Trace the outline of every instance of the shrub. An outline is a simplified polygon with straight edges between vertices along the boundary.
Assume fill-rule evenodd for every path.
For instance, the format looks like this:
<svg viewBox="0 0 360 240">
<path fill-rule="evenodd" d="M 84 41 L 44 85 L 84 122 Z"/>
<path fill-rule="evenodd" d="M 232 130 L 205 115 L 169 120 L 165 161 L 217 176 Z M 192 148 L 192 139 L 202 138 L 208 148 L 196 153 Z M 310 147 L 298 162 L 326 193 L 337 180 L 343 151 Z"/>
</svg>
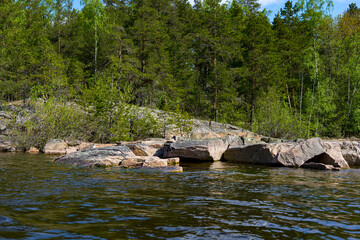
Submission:
<svg viewBox="0 0 360 240">
<path fill-rule="evenodd" d="M 271 89 L 267 92 L 262 93 L 257 101 L 256 108 L 256 112 L 253 130 L 258 133 L 266 136 L 270 136 L 278 138 L 297 138 L 299 131 L 299 123 L 296 114 L 292 113 L 285 101 L 284 101 L 278 96 L 282 96 L 273 89 Z"/>
<path fill-rule="evenodd" d="M 18 142 L 19 146 L 27 149 L 32 146 L 42 149 L 48 140 L 56 138 L 71 140 L 82 140 L 86 141 L 90 139 L 91 135 L 92 124 L 88 120 L 88 114 L 77 105 L 68 103 L 52 98 L 44 102 L 32 102 L 33 111 L 25 111 L 21 112 L 16 122 L 14 123 L 13 134 Z"/>
</svg>

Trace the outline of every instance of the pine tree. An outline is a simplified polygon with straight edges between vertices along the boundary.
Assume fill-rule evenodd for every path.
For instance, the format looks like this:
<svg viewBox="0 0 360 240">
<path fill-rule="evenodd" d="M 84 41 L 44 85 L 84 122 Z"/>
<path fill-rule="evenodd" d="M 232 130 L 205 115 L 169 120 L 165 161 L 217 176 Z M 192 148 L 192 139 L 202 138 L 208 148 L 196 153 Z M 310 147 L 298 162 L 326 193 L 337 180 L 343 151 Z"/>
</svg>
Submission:
<svg viewBox="0 0 360 240">
<path fill-rule="evenodd" d="M 136 51 L 135 55 L 140 63 L 139 69 L 140 77 L 134 81 L 134 94 L 136 97 L 134 102 L 140 105 L 146 105 L 155 107 L 158 103 L 157 100 L 162 98 L 162 95 L 168 90 L 172 77 L 170 70 L 169 56 L 166 50 L 169 45 L 169 36 L 167 33 L 165 21 L 163 20 L 160 9 L 154 4 L 149 1 L 134 1 L 133 3 L 135 7 L 132 18 L 132 25 L 130 29 L 132 39 L 136 47 Z"/>
<path fill-rule="evenodd" d="M 249 104 L 249 123 L 251 127 L 254 122 L 256 102 L 257 96 L 261 88 L 266 88 L 275 83 L 281 79 L 282 73 L 279 66 L 280 60 L 275 48 L 275 36 L 268 19 L 264 13 L 255 13 L 248 16 L 246 22 L 244 48 L 245 48 L 242 78 L 242 94 L 244 94 Z"/>
</svg>

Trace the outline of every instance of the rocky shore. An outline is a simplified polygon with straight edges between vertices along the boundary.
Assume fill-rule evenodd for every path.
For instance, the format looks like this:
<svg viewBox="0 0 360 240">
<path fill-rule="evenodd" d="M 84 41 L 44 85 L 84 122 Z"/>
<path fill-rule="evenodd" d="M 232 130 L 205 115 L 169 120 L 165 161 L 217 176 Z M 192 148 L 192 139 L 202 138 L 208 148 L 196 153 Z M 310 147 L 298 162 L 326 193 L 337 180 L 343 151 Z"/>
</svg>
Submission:
<svg viewBox="0 0 360 240">
<path fill-rule="evenodd" d="M 100 146 L 99 148 L 94 145 L 90 148 L 68 153 L 55 159 L 55 163 L 69 164 L 81 166 L 94 167 L 99 167 L 116 166 L 130 168 L 136 167 L 151 168 L 164 168 L 169 166 L 178 165 L 180 161 L 191 161 L 195 162 L 204 161 L 227 161 L 237 163 L 257 164 L 282 167 L 296 167 L 317 169 L 324 170 L 336 170 L 347 169 L 351 166 L 360 166 L 360 143 L 349 141 L 324 141 L 319 138 L 314 138 L 298 142 L 270 143 L 244 144 L 241 137 L 235 136 L 228 137 L 222 138 L 199 140 L 182 139 L 177 141 L 173 140 L 160 140 L 162 139 L 135 142 L 129 143 L 124 142 L 113 146 Z M 175 171 L 182 171 L 179 167 Z"/>
<path fill-rule="evenodd" d="M 360 165 L 360 142 L 347 140 L 322 140 L 318 138 L 291 141 L 262 136 L 253 133 L 244 129 L 231 125 L 192 119 L 191 131 L 179 135 L 176 129 L 168 127 L 165 138 L 153 139 L 131 142 L 120 142 L 112 144 L 102 144 L 78 141 L 67 141 L 59 139 L 49 140 L 43 149 L 29 148 L 28 153 L 42 153 L 62 155 L 54 160 L 55 163 L 91 167 L 112 167 L 160 169 L 168 171 L 182 172 L 179 161 L 227 161 L 237 163 L 258 164 L 283 167 L 297 167 L 327 170 L 338 170 Z M 19 151 L 15 142 L 9 136 L 9 123 L 14 119 L 10 112 L 0 111 L 0 151 Z"/>
</svg>

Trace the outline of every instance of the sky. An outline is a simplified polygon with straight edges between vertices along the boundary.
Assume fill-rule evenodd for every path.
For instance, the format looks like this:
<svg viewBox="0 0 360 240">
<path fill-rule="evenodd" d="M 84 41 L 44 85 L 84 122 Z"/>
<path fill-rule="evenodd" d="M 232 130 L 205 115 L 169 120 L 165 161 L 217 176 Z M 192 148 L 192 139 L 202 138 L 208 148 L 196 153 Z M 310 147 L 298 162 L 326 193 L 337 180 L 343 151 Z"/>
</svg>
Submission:
<svg viewBox="0 0 360 240">
<path fill-rule="evenodd" d="M 268 17 L 272 20 L 275 15 L 280 9 L 284 7 L 285 3 L 288 0 L 259 0 L 262 9 L 267 8 L 265 9 L 269 10 L 273 12 Z M 333 0 L 334 6 L 333 11 L 332 9 L 331 14 L 333 17 L 343 13 L 348 7 L 350 3 L 356 3 L 357 6 L 360 7 L 360 0 Z M 80 8 L 80 0 L 74 0 L 74 7 L 76 8 Z M 193 4 L 194 0 L 188 0 Z M 224 3 L 228 0 L 224 0 L 222 2 Z M 293 0 L 294 3 L 297 0 Z"/>
</svg>

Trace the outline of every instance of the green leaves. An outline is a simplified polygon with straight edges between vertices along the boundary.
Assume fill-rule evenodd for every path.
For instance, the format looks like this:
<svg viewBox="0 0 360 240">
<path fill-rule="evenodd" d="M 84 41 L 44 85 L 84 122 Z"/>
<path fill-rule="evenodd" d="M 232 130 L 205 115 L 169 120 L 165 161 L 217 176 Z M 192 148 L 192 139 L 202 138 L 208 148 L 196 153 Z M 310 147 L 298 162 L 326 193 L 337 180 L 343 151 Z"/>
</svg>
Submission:
<svg viewBox="0 0 360 240">
<path fill-rule="evenodd" d="M 84 0 L 82 10 L 72 10 L 72 0 L 5 0 L 0 2 L 0 99 L 11 100 L 33 98 L 56 99 L 81 102 L 88 111 L 98 130 L 91 133 L 92 138 L 101 141 L 132 139 L 147 136 L 163 135 L 163 123 L 159 126 L 151 116 L 141 112 L 137 107 L 142 106 L 169 111 L 182 112 L 200 118 L 241 125 L 264 133 L 285 136 L 294 136 L 293 129 L 300 135 L 310 136 L 319 135 L 337 136 L 359 134 L 360 85 L 359 44 L 360 35 L 359 8 L 353 3 L 346 12 L 337 19 L 330 18 L 328 11 L 333 3 L 329 0 L 309 0 L 287 1 L 270 24 L 266 11 L 260 11 L 258 0 L 234 0 L 222 5 L 220 0 L 195 1 L 194 7 L 184 0 Z M 280 126 L 281 131 L 270 130 L 275 123 Z M 264 106 L 268 106 L 276 115 L 270 115 Z M 284 124 L 280 122 L 278 116 L 283 116 Z M 292 129 L 287 128 L 292 124 L 297 125 Z M 132 116 L 131 111 L 140 112 Z"/>
</svg>

